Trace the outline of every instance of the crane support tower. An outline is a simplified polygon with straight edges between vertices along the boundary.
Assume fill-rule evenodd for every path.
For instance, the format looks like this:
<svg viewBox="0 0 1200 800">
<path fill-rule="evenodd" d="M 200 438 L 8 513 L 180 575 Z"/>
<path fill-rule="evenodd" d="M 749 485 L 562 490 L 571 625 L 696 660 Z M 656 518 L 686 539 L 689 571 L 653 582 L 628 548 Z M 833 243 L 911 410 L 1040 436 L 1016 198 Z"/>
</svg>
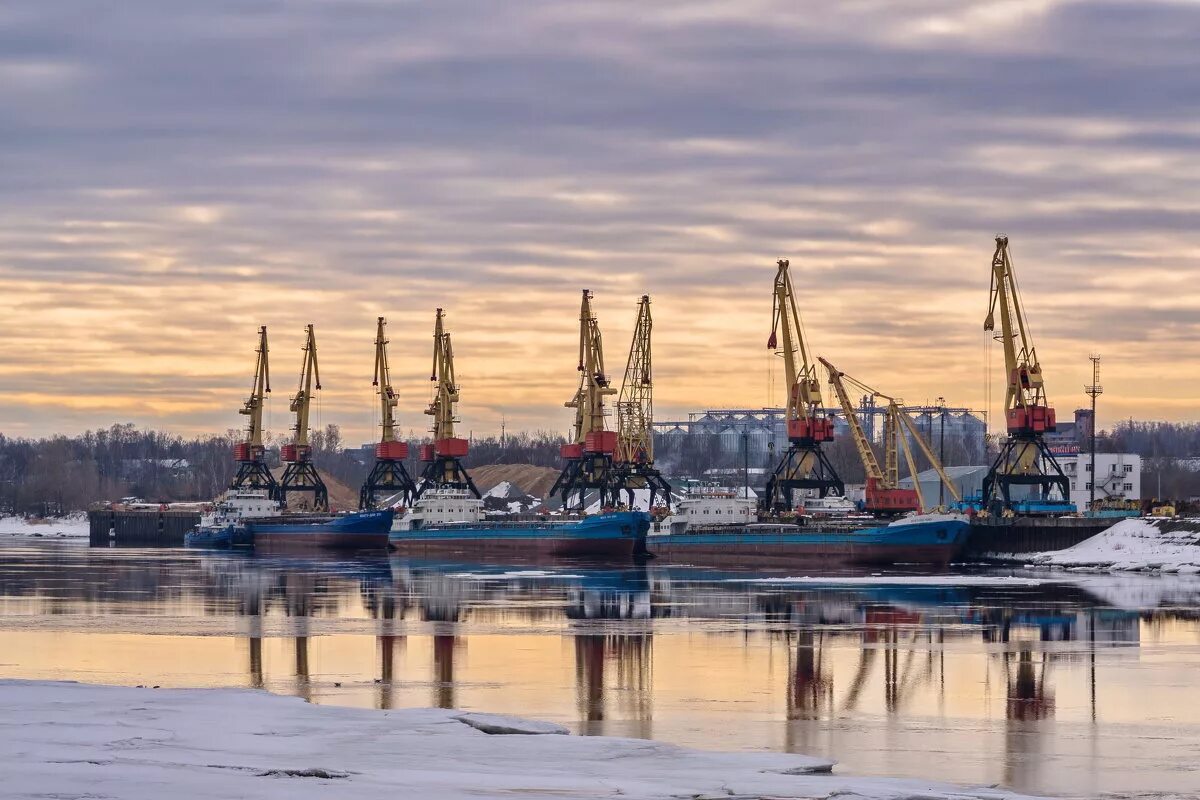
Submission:
<svg viewBox="0 0 1200 800">
<path fill-rule="evenodd" d="M 786 422 L 789 445 L 767 482 L 763 503 L 766 511 L 787 511 L 794 508 L 793 495 L 794 490 L 816 490 L 820 497 L 844 494 L 844 484 L 822 449 L 823 443 L 834 439 L 833 419 L 824 411 L 820 385 L 815 364 L 810 360 L 790 277 L 788 260 L 782 259 L 777 262 L 778 267 L 773 289 L 773 322 L 768 348 L 783 353 L 787 389 Z"/>
<path fill-rule="evenodd" d="M 563 405 L 575 411 L 572 441 L 561 448 L 564 465 L 550 492 L 550 497 L 561 496 L 564 508 L 584 509 L 587 491 L 597 491 L 602 506 L 615 506 L 619 501 L 618 483 L 614 465 L 614 457 L 617 446 L 617 433 L 605 429 L 605 398 L 617 393 L 605 371 L 602 341 L 597 319 L 591 308 L 592 292 L 583 288 L 580 314 L 578 370 L 580 374 L 580 384 L 573 397 Z"/>
<path fill-rule="evenodd" d="M 996 315 L 1000 318 L 1001 330 L 993 336 L 1003 345 L 1007 385 L 1005 400 L 1006 439 L 982 483 L 982 499 L 984 507 L 994 511 L 1010 510 L 1021 498 L 1012 497 L 1013 486 L 1037 487 L 1039 494 L 1036 498 L 1026 498 L 1044 504 L 1061 504 L 1065 512 L 1069 503 L 1069 481 L 1058 462 L 1045 443 L 1044 434 L 1056 430 L 1055 410 L 1048 404 L 1042 370 L 1029 332 L 1018 286 L 1009 254 L 1007 236 L 996 236 L 993 258 L 989 310 L 983 326 L 986 331 L 994 331 Z M 1056 488 L 1060 498 L 1051 497 Z"/>
<path fill-rule="evenodd" d="M 617 402 L 617 447 L 615 457 L 618 488 L 626 492 L 629 506 L 634 506 L 634 490 L 649 489 L 649 508 L 653 508 L 657 497 L 661 496 L 669 507 L 671 496 L 671 487 L 654 464 L 652 351 L 651 346 L 652 321 L 649 295 L 643 295 L 639 301 L 638 314 L 624 376 Z"/>
<path fill-rule="evenodd" d="M 469 440 L 455 437 L 456 405 L 459 399 L 459 390 L 455 377 L 454 361 L 450 333 L 445 330 L 443 309 L 437 308 L 434 332 L 433 364 L 430 381 L 434 384 L 434 396 L 425 413 L 433 417 L 432 443 L 421 445 L 419 456 L 423 463 L 422 480 L 414 492 L 414 500 L 429 489 L 448 488 L 468 490 L 477 498 L 481 495 L 461 461 L 469 452 Z"/>
<path fill-rule="evenodd" d="M 289 494 L 311 495 L 307 508 L 314 511 L 329 511 L 327 488 L 312 461 L 312 450 L 309 440 L 310 411 L 314 390 L 321 390 L 314 327 L 310 323 L 306 328 L 306 337 L 298 390 L 291 402 L 290 409 L 295 415 L 292 442 L 282 447 L 282 458 L 286 466 L 278 487 L 277 498 L 283 506 L 287 507 Z"/>
<path fill-rule="evenodd" d="M 250 396 L 238 412 L 248 417 L 247 438 L 234 446 L 234 457 L 238 464 L 238 470 L 230 488 L 236 490 L 266 490 L 272 498 L 277 494 L 277 482 L 266 463 L 263 436 L 263 409 L 266 395 L 270 392 L 267 327 L 261 326 L 259 333 L 255 373 Z"/>
<path fill-rule="evenodd" d="M 881 516 L 893 516 L 913 511 L 922 511 L 928 507 L 921 489 L 915 455 L 912 448 L 914 443 L 936 472 L 947 490 L 956 501 L 961 500 L 961 495 L 924 439 L 915 423 L 897 399 L 884 394 L 840 371 L 826 359 L 818 358 L 829 374 L 829 379 L 841 406 L 866 473 L 865 511 Z M 881 467 L 849 394 L 847 383 L 870 397 L 887 401 L 883 432 L 884 468 Z M 914 489 L 900 488 L 899 455 L 903 451 L 909 474 L 913 479 Z"/>
<path fill-rule="evenodd" d="M 377 334 L 375 342 L 375 362 L 373 383 L 379 396 L 381 428 L 380 440 L 375 447 L 375 462 L 360 490 L 359 509 L 374 509 L 381 494 L 393 498 L 392 503 L 411 503 L 416 493 L 416 485 L 403 464 L 409 453 L 408 442 L 396 440 L 395 409 L 398 403 L 390 378 L 385 331 L 386 321 L 381 315 L 377 321 Z"/>
</svg>

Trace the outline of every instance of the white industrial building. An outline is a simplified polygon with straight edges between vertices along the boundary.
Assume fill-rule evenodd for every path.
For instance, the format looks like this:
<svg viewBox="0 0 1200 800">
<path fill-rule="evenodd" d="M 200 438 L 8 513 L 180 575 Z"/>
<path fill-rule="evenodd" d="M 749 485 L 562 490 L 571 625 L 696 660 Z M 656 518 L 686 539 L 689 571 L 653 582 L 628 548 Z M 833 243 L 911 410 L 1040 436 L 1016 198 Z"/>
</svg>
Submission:
<svg viewBox="0 0 1200 800">
<path fill-rule="evenodd" d="M 1141 485 L 1142 459 L 1140 455 L 1121 453 L 1097 453 L 1095 457 L 1096 500 L 1142 500 Z M 1092 483 L 1091 458 L 1087 452 L 1076 455 L 1060 456 L 1059 462 L 1071 483 L 1071 498 L 1082 511 L 1087 508 L 1090 500 Z"/>
<path fill-rule="evenodd" d="M 1096 500 L 1142 500 L 1141 479 L 1142 461 L 1141 456 L 1133 454 L 1096 453 L 1096 472 L 1099 478 L 1096 484 Z M 1058 456 L 1059 463 L 1070 482 L 1071 500 L 1081 512 L 1087 510 L 1090 502 L 1091 478 L 1091 463 L 1089 453 Z M 983 480 L 988 470 L 988 466 L 960 466 L 945 468 L 948 475 L 964 497 L 977 495 L 981 492 Z M 936 505 L 939 494 L 940 479 L 935 471 L 931 469 L 920 472 L 917 476 L 928 505 Z M 903 488 L 912 488 L 912 478 L 903 478 L 900 483 Z"/>
</svg>

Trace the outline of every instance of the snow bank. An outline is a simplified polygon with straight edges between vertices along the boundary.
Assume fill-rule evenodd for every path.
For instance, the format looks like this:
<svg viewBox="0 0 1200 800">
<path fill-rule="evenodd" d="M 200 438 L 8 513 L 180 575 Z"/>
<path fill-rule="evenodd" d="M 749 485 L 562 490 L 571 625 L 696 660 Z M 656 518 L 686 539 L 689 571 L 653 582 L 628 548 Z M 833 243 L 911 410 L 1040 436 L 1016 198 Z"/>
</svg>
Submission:
<svg viewBox="0 0 1200 800">
<path fill-rule="evenodd" d="M 198 800 L 249 797 L 327 798 L 477 800 L 484 798 L 556 797 L 578 800 L 618 796 L 637 798 L 719 797 L 828 798 L 1014 799 L 1017 795 L 990 788 L 967 789 L 915 780 L 844 777 L 818 773 L 831 769 L 830 761 L 786 754 L 702 752 L 651 741 L 605 737 L 488 735 L 456 719 L 462 711 L 414 709 L 387 712 L 309 705 L 298 699 L 245 690 L 151 690 L 46 682 L 0 681 L 0 766 L 6 798 L 99 797 L 143 800 L 176 797 Z"/>
<path fill-rule="evenodd" d="M 935 587 L 956 586 L 1036 586 L 1054 582 L 1047 579 L 984 575 L 950 575 L 922 575 L 918 576 L 898 575 L 854 576 L 849 577 L 827 576 L 813 576 L 728 579 L 729 582 L 746 582 L 766 584 L 810 584 L 826 586 L 860 586 L 864 585 L 903 586 L 926 586 Z"/>
<path fill-rule="evenodd" d="M 1039 565 L 1062 567 L 1091 568 L 1099 570 L 1151 570 L 1189 574 L 1200 573 L 1200 520 L 1161 520 L 1127 519 L 1070 548 L 1021 557 L 1023 561 Z"/>
<path fill-rule="evenodd" d="M 0 536 L 39 536 L 49 538 L 89 538 L 89 523 L 86 514 L 72 514 L 62 518 L 29 518 L 12 516 L 0 517 Z"/>
</svg>

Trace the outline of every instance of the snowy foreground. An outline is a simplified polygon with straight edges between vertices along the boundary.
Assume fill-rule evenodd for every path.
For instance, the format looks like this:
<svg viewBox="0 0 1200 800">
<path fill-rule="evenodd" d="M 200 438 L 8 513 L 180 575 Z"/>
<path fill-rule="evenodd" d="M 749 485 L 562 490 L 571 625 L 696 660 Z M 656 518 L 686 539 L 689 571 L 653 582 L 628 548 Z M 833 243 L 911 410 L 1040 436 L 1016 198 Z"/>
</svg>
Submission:
<svg viewBox="0 0 1200 800">
<path fill-rule="evenodd" d="M 89 522 L 86 514 L 73 514 L 63 518 L 31 519 L 13 516 L 0 517 L 0 536 L 27 536 L 51 538 L 89 538 Z"/>
<path fill-rule="evenodd" d="M 1168 520 L 1126 519 L 1071 548 L 1032 555 L 1017 556 L 1024 562 L 1045 566 L 1125 571 L 1133 570 L 1194 574 L 1200 573 L 1200 520 Z"/>
<path fill-rule="evenodd" d="M 50 682 L 0 681 L 0 770 L 5 798 L 89 797 L 140 800 L 249 797 L 334 798 L 554 798 L 924 798 L 928 800 L 1019 797 L 993 788 L 967 789 L 912 780 L 844 777 L 827 774 L 832 763 L 811 757 L 778 754 L 703 752 L 645 740 L 562 735 L 557 725 L 437 709 L 378 711 L 310 705 L 298 699 L 247 690 L 152 690 Z"/>
</svg>

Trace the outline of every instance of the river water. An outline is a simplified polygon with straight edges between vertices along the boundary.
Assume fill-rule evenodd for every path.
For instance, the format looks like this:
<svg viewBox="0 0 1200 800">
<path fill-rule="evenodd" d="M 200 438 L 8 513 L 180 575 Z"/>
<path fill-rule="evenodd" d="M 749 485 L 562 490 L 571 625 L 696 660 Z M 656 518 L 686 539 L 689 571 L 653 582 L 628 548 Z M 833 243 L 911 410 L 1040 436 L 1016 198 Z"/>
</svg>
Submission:
<svg viewBox="0 0 1200 800">
<path fill-rule="evenodd" d="M 1086 796 L 1170 792 L 1200 796 L 1200 580 L 1194 576 L 1096 576 L 1011 570 L 912 578 L 872 574 L 815 579 L 802 573 L 736 573 L 668 566 L 599 569 L 571 563 L 545 570 L 386 558 L 261 557 L 164 549 L 92 549 L 81 543 L 15 539 L 0 543 L 0 676 L 170 687 L 259 687 L 321 703 L 387 708 L 433 705 L 514 714 L 560 722 L 581 733 L 655 738 L 701 748 L 787 751 L 834 757 L 846 773 L 923 777 L 962 783 L 999 784 L 1032 793 Z"/>
</svg>

